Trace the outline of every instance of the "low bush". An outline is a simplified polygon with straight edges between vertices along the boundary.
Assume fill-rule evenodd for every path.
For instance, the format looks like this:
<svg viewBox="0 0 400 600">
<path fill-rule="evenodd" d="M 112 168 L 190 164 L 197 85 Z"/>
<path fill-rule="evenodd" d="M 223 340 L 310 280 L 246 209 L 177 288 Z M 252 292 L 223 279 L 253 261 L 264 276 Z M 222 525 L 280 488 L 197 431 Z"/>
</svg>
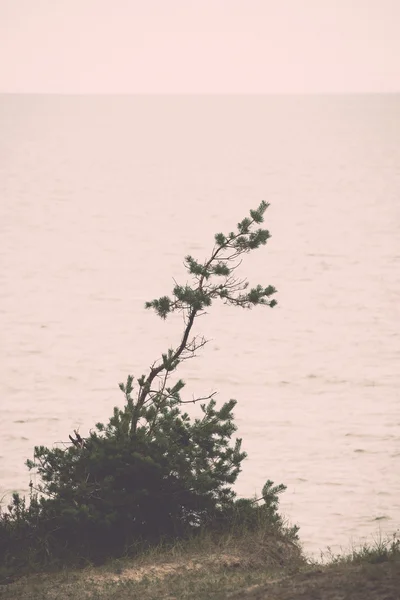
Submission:
<svg viewBox="0 0 400 600">
<path fill-rule="evenodd" d="M 285 488 L 268 480 L 263 489 L 261 506 L 256 499 L 236 499 L 232 486 L 236 481 L 246 454 L 241 449 L 241 438 L 229 443 L 236 429 L 233 413 L 236 401 L 230 400 L 217 409 L 214 393 L 205 398 L 184 401 L 180 395 L 185 383 L 180 379 L 170 385 L 171 376 L 181 362 L 194 356 L 207 342 L 198 336 L 190 337 L 195 320 L 216 300 L 244 308 L 260 305 L 274 306 L 277 302 L 270 297 L 277 291 L 271 286 L 257 286 L 247 291 L 248 283 L 233 276 L 242 255 L 265 244 L 270 236 L 268 230 L 253 227 L 262 222 L 267 203 L 263 202 L 238 224 L 236 233 L 217 234 L 210 258 L 201 264 L 190 255 L 184 260 L 194 285 L 175 285 L 172 297 L 165 296 L 147 303 L 163 319 L 176 310 L 183 315 L 184 327 L 180 343 L 166 352 L 151 367 L 147 376 L 143 375 L 135 381 L 131 374 L 120 387 L 125 399 L 123 408 L 116 407 L 107 424 L 98 423 L 84 440 L 75 430 L 70 446 L 62 448 L 35 447 L 34 461 L 27 460 L 27 467 L 38 474 L 41 483 L 34 489 L 31 482 L 30 502 L 15 493 L 7 510 L 0 513 L 0 559 L 7 569 L 16 570 L 28 565 L 32 568 L 103 561 L 107 558 L 138 552 L 161 541 L 193 537 L 206 528 L 222 532 L 234 526 L 249 529 L 259 526 L 260 520 L 272 530 L 282 529 L 291 538 L 296 538 L 297 528 L 286 529 L 278 510 L 278 496 Z M 192 420 L 182 408 L 186 402 L 200 403 L 202 415 Z"/>
</svg>

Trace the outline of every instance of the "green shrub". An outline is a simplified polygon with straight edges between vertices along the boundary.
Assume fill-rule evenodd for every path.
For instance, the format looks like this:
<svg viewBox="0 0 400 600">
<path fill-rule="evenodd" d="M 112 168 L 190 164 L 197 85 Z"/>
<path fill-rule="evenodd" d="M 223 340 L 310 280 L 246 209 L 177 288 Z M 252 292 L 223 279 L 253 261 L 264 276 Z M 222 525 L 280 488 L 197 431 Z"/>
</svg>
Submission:
<svg viewBox="0 0 400 600">
<path fill-rule="evenodd" d="M 217 234 L 210 258 L 201 264 L 189 255 L 184 260 L 194 285 L 175 285 L 172 297 L 164 296 L 145 304 L 163 319 L 176 310 L 183 315 L 184 327 L 180 343 L 166 352 L 154 363 L 149 372 L 136 380 L 130 374 L 125 384 L 119 386 L 125 397 L 124 407 L 115 409 L 107 424 L 98 423 L 84 440 L 76 431 L 68 448 L 35 447 L 34 461 L 27 461 L 28 468 L 37 471 L 41 482 L 31 493 L 30 505 L 16 494 L 8 510 L 0 515 L 0 557 L 5 564 L 17 566 L 24 563 L 45 565 L 59 561 L 99 561 L 166 540 L 190 536 L 206 527 L 224 529 L 238 523 L 247 528 L 255 527 L 261 516 L 275 527 L 284 527 L 277 510 L 279 493 L 285 488 L 268 481 L 263 488 L 264 505 L 259 506 L 252 500 L 236 500 L 231 486 L 235 483 L 246 454 L 241 451 L 241 439 L 229 444 L 236 429 L 233 419 L 234 400 L 227 401 L 218 411 L 213 396 L 185 401 L 180 396 L 185 383 L 180 379 L 170 385 L 171 376 L 181 362 L 194 356 L 206 343 L 205 338 L 190 337 L 195 320 L 215 300 L 245 308 L 260 304 L 273 307 L 277 301 L 269 299 L 277 290 L 259 285 L 246 292 L 248 283 L 233 276 L 242 255 L 266 243 L 270 236 L 267 230 L 253 228 L 263 221 L 263 215 L 268 205 L 263 202 L 237 225 L 237 233 Z M 192 419 L 181 408 L 187 402 L 201 402 L 202 417 Z"/>
</svg>

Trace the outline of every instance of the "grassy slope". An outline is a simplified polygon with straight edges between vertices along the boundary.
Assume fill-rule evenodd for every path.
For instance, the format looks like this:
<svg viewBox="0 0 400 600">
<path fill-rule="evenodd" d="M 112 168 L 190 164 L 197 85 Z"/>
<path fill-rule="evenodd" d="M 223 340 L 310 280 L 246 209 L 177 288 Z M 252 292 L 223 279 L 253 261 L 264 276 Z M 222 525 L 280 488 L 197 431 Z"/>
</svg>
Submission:
<svg viewBox="0 0 400 600">
<path fill-rule="evenodd" d="M 169 599 L 218 600 L 246 598 L 250 600 L 342 600 L 346 598 L 353 600 L 400 600 L 400 548 L 399 539 L 377 544 L 371 548 L 365 547 L 346 557 L 330 557 L 330 565 L 311 564 L 306 562 L 299 546 L 267 535 L 264 530 L 240 535 L 226 535 L 218 539 L 213 539 L 209 536 L 194 541 L 178 544 L 170 548 L 158 548 L 147 554 L 137 558 L 115 560 L 102 567 L 92 567 L 82 570 L 66 570 L 62 572 L 30 575 L 8 585 L 0 586 L 0 599 L 9 600 L 17 598 L 21 600 L 35 599 L 62 600 L 79 598 L 132 600 L 138 597 L 142 600 Z"/>
</svg>

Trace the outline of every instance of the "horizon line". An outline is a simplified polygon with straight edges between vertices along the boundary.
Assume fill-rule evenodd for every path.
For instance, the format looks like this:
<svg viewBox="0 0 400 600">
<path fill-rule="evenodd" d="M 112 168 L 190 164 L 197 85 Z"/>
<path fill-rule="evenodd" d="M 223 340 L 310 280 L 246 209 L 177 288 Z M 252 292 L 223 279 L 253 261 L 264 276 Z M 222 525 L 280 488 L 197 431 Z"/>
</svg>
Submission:
<svg viewBox="0 0 400 600">
<path fill-rule="evenodd" d="M 17 96 L 28 95 L 69 96 L 330 96 L 335 95 L 335 96 L 388 95 L 399 95 L 400 91 L 336 91 L 284 92 L 280 91 L 274 92 L 152 92 L 148 91 L 140 92 L 101 92 L 97 91 L 93 92 L 65 91 L 0 91 L 0 95 L 13 95 Z"/>
</svg>

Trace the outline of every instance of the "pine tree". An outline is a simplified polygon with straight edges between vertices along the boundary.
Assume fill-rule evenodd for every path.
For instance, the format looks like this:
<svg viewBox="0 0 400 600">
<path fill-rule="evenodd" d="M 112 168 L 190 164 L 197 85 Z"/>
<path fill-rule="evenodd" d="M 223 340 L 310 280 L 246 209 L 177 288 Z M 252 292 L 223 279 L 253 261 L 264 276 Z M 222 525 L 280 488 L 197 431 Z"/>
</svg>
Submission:
<svg viewBox="0 0 400 600">
<path fill-rule="evenodd" d="M 247 308 L 259 305 L 272 307 L 277 303 L 272 297 L 276 291 L 274 287 L 258 285 L 249 289 L 247 280 L 237 278 L 235 274 L 243 255 L 266 244 L 270 236 L 268 230 L 258 227 L 263 221 L 268 204 L 264 201 L 237 225 L 237 232 L 216 233 L 210 257 L 201 263 L 189 254 L 184 260 L 193 284 L 175 285 L 171 296 L 162 296 L 146 303 L 145 307 L 153 310 L 164 320 L 173 312 L 182 313 L 184 326 L 180 341 L 175 348 L 169 348 L 150 368 L 148 373 L 136 379 L 131 375 L 119 386 L 125 397 L 124 407 L 115 407 L 107 425 L 99 423 L 84 440 L 76 431 L 68 448 L 35 447 L 35 461 L 27 461 L 28 469 L 36 469 L 42 481 L 33 492 L 29 510 L 18 497 L 13 501 L 26 520 L 35 520 L 38 539 L 45 541 L 46 552 L 76 553 L 92 559 L 117 554 L 134 543 L 152 543 L 164 538 L 184 536 L 206 525 L 226 522 L 240 511 L 250 520 L 249 506 L 255 501 L 236 501 L 233 487 L 246 454 L 241 449 L 241 438 L 230 445 L 230 440 L 236 429 L 233 412 L 237 400 L 230 400 L 217 409 L 214 393 L 206 397 L 189 400 L 182 399 L 183 381 L 179 379 L 172 383 L 171 378 L 181 363 L 194 356 L 207 342 L 204 338 L 191 334 L 196 318 L 206 312 L 215 300 L 221 300 L 224 304 Z M 268 481 L 262 492 L 271 517 L 276 514 L 277 495 L 284 488 Z M 187 402 L 200 402 L 202 417 L 192 420 L 182 407 Z"/>
</svg>

